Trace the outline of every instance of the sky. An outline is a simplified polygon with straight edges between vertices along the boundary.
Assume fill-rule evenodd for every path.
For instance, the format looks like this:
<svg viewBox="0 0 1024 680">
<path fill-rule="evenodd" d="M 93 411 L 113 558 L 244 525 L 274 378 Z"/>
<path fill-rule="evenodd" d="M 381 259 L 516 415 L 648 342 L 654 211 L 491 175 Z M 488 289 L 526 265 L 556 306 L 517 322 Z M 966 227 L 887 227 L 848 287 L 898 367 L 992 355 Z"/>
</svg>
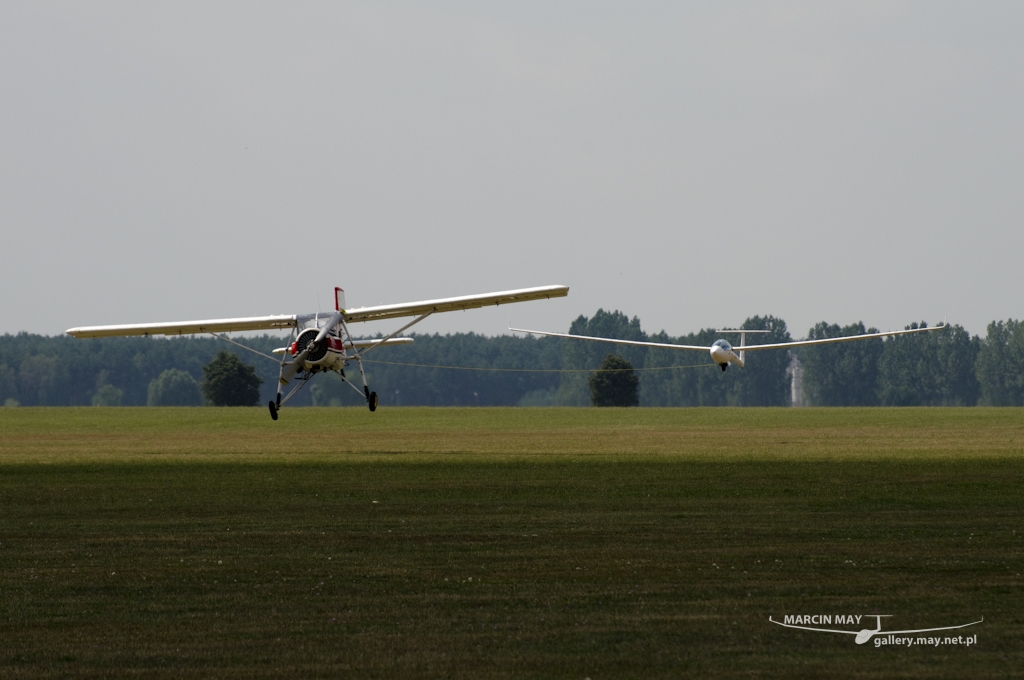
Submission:
<svg viewBox="0 0 1024 680">
<path fill-rule="evenodd" d="M 898 329 L 913 321 L 950 321 L 982 336 L 991 320 L 1024 317 L 1024 2 L 385 2 L 175 2 L 0 2 L 0 333 L 58 334 L 73 326 L 312 312 L 331 308 L 333 286 L 343 287 L 352 308 L 552 284 L 569 285 L 568 298 L 434 316 L 414 328 L 419 332 L 503 334 L 509 325 L 555 331 L 601 308 L 638 316 L 645 331 L 680 335 L 706 328 L 734 327 L 755 314 L 781 317 L 797 339 L 818 321 Z M 384 322 L 353 330 L 390 332 L 401 322 Z"/>
</svg>

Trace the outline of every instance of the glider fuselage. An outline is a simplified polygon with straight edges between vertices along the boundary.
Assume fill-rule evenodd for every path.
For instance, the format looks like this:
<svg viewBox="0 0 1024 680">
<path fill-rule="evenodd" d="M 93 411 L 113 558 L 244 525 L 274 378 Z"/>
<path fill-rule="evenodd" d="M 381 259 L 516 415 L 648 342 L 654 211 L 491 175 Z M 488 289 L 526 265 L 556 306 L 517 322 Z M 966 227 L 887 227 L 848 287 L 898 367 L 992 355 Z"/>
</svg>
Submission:
<svg viewBox="0 0 1024 680">
<path fill-rule="evenodd" d="M 723 339 L 719 339 L 713 343 L 710 349 L 710 354 L 713 361 L 725 370 L 729 363 L 734 363 L 743 368 L 744 364 L 743 359 L 734 352 L 730 343 Z"/>
</svg>

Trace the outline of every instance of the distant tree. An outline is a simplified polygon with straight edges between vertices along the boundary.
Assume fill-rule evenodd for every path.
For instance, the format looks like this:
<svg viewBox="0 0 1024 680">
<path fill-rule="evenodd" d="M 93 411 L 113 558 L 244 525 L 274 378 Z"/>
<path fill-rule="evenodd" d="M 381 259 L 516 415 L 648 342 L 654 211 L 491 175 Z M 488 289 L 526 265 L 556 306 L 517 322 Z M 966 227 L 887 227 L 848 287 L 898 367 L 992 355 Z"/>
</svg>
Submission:
<svg viewBox="0 0 1024 680">
<path fill-rule="evenodd" d="M 981 403 L 993 406 L 1024 406 L 1024 322 L 1010 319 L 1005 322 L 1000 321 L 989 323 L 986 339 L 982 340 L 976 363 L 976 375 L 980 385 Z"/>
<path fill-rule="evenodd" d="M 879 362 L 879 400 L 882 405 L 893 406 L 972 406 L 977 404 L 980 389 L 974 366 L 980 349 L 980 338 L 971 336 L 960 325 L 950 325 L 943 329 L 930 332 L 895 337 L 885 340 Z M 910 324 L 909 328 L 927 327 L 923 322 Z"/>
<path fill-rule="evenodd" d="M 632 364 L 621 356 L 608 354 L 602 362 L 598 371 L 589 378 L 589 385 L 592 405 L 600 407 L 611 406 L 627 407 L 639 405 L 639 380 L 636 375 Z"/>
<path fill-rule="evenodd" d="M 804 389 L 809 403 L 816 406 L 869 406 L 878 404 L 878 362 L 883 350 L 883 340 L 879 338 L 840 343 L 805 347 L 799 357 L 804 368 L 803 381 Z M 808 339 L 824 339 L 878 332 L 875 328 L 866 329 L 862 321 L 844 327 L 820 322 L 809 331 Z"/>
<path fill-rule="evenodd" d="M 108 382 L 109 376 L 107 370 L 102 370 L 96 380 L 96 389 L 92 397 L 91 402 L 93 406 L 120 406 L 124 395 L 123 391 Z"/>
<path fill-rule="evenodd" d="M 592 318 L 581 315 L 569 327 L 570 334 L 638 341 L 646 341 L 647 337 L 641 328 L 639 318 L 635 316 L 631 319 L 619 311 L 608 312 L 599 308 Z M 593 370 L 599 363 L 609 348 L 607 344 L 567 339 L 564 343 L 563 368 L 575 371 Z M 588 387 L 586 374 L 582 372 L 568 372 L 562 374 L 556 395 L 556 404 L 566 406 L 585 406 L 588 402 Z M 613 351 L 638 367 L 642 367 L 646 354 L 646 348 L 613 344 Z"/>
<path fill-rule="evenodd" d="M 197 382 L 186 372 L 175 368 L 171 368 L 164 371 L 149 383 L 147 406 L 196 406 L 202 404 L 202 399 Z"/>
<path fill-rule="evenodd" d="M 259 388 L 263 381 L 256 373 L 253 367 L 245 364 L 233 353 L 221 351 L 210 363 L 203 367 L 204 377 L 200 387 L 207 400 L 215 406 L 252 406 L 258 404 L 260 397 Z"/>
<path fill-rule="evenodd" d="M 108 383 L 101 386 L 96 390 L 92 398 L 92 406 L 121 406 L 123 395 L 123 391 L 113 385 Z"/>
</svg>

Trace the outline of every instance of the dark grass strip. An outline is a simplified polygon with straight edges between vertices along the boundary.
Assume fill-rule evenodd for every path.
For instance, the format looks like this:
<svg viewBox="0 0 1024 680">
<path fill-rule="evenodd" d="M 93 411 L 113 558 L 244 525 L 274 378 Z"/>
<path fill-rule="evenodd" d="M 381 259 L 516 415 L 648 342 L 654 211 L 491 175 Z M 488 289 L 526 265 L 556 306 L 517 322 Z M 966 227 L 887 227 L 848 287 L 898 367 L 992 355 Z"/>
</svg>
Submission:
<svg viewBox="0 0 1024 680">
<path fill-rule="evenodd" d="M 185 464 L 19 465 L 0 468 L 0 671 L 3 677 L 115 676 L 322 677 L 873 677 L 1018 677 L 1024 665 L 1023 462 L 1015 459 L 931 461 L 628 461 L 376 462 L 313 464 Z M 977 648 L 883 649 L 854 645 L 851 637 L 797 632 L 771 626 L 768 615 L 895 613 L 890 627 L 949 625 L 984 617 Z"/>
</svg>

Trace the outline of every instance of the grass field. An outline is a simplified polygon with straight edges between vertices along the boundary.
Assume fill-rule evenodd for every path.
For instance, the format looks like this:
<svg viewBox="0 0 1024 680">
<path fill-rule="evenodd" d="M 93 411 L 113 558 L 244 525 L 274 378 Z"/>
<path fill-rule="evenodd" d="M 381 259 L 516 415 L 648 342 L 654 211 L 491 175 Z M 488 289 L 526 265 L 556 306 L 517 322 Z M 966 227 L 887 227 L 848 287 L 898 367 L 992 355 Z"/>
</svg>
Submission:
<svg viewBox="0 0 1024 680">
<path fill-rule="evenodd" d="M 1024 677 L 1024 413 L 1019 409 L 380 409 L 296 409 L 271 422 L 264 409 L 25 409 L 0 409 L 0 672 L 4 678 L 124 675 L 230 677 L 773 677 Z M 954 635 L 977 635 L 977 646 L 901 647 L 854 644 L 853 636 L 789 630 L 769 623 L 769 615 L 890 613 L 885 629 L 926 628 L 986 620 Z"/>
</svg>

